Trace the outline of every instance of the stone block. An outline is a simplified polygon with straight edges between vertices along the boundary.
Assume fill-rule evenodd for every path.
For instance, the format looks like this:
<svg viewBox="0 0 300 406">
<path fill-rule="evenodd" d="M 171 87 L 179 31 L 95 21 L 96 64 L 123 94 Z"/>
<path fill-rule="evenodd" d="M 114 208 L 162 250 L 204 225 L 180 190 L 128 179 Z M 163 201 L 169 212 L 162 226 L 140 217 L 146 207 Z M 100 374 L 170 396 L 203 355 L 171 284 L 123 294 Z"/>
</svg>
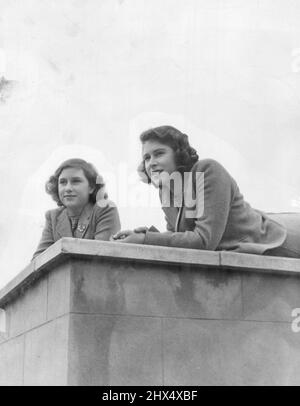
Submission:
<svg viewBox="0 0 300 406">
<path fill-rule="evenodd" d="M 241 253 L 221 251 L 220 254 L 220 264 L 223 268 L 236 269 L 244 273 L 259 271 L 263 274 L 282 274 L 287 275 L 291 274 L 300 277 L 300 259 L 272 256 Z"/>
<path fill-rule="evenodd" d="M 76 256 L 86 257 L 87 255 L 94 258 L 114 258 L 119 261 L 124 260 L 155 263 L 161 263 L 184 264 L 188 265 L 195 264 L 201 264 L 205 266 L 220 266 L 220 256 L 219 252 L 203 250 L 175 248 L 175 247 L 154 246 L 143 244 L 125 244 L 118 242 L 112 242 L 91 240 L 68 238 L 61 238 L 61 251 L 65 254 L 76 254 Z"/>
<path fill-rule="evenodd" d="M 25 334 L 25 350 L 24 373 L 24 385 L 32 386 L 47 385 L 45 386 L 63 385 L 67 385 L 68 351 L 68 342 L 69 314 L 44 324 L 33 330 Z"/>
<path fill-rule="evenodd" d="M 47 307 L 47 276 L 43 274 L 40 279 L 36 280 L 28 287 L 21 292 L 18 297 L 8 304 L 5 309 L 6 310 L 7 332 L 10 338 L 28 330 L 29 330 L 37 326 L 46 321 Z"/>
<path fill-rule="evenodd" d="M 0 307 L 0 334 L 6 333 L 7 331 L 7 329 L 6 324 L 7 326 L 6 319 L 6 314 L 5 309 L 1 309 Z"/>
<path fill-rule="evenodd" d="M 0 371 L 0 386 L 19 386 L 23 385 L 23 374 L 24 352 L 24 336 L 21 336 L 14 338 L 0 344 L 0 360 L 1 364 Z"/>
<path fill-rule="evenodd" d="M 8 338 L 7 330 L 6 315 L 5 309 L 0 309 L 0 343 L 1 343 L 7 340 Z"/>
<path fill-rule="evenodd" d="M 131 263 L 106 260 L 100 262 L 77 260 L 73 262 L 71 293 L 72 299 L 71 311 L 81 313 L 115 314 L 153 316 L 167 316 L 205 318 L 220 318 L 239 319 L 242 315 L 241 276 L 235 271 L 230 272 L 222 270 L 198 268 L 187 266 L 178 266 Z"/>
<path fill-rule="evenodd" d="M 70 321 L 69 369 L 68 385 L 162 385 L 162 364 L 161 351 L 162 347 L 161 334 L 161 320 L 156 318 L 130 317 L 72 314 Z"/>
<path fill-rule="evenodd" d="M 260 273 L 247 273 L 242 276 L 243 294 L 243 319 L 249 320 L 270 321 L 281 321 L 292 322 L 292 318 L 291 313 L 294 308 L 300 308 L 300 277 L 277 275 L 263 275 Z"/>
<path fill-rule="evenodd" d="M 51 320 L 62 315 L 66 314 L 70 309 L 70 261 L 65 262 L 60 264 L 48 274 L 48 287 L 47 310 L 47 320 Z"/>
<path fill-rule="evenodd" d="M 270 323 L 242 321 L 233 321 L 165 319 L 163 325 L 164 385 L 300 385 L 300 334 L 292 332 L 290 323 Z"/>
</svg>

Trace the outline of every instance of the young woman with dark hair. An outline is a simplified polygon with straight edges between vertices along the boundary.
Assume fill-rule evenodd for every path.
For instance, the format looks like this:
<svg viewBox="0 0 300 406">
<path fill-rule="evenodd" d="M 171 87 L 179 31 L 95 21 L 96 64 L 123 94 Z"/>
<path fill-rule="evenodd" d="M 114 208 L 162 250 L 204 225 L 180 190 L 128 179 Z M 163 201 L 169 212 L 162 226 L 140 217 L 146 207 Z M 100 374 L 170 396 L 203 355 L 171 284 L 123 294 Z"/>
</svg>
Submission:
<svg viewBox="0 0 300 406">
<path fill-rule="evenodd" d="M 196 151 L 190 146 L 187 135 L 170 126 L 161 126 L 146 131 L 141 134 L 143 160 L 138 168 L 142 180 L 153 185 L 158 188 L 161 202 L 168 202 L 162 205 L 167 224 L 167 232 L 154 232 L 145 227 L 140 227 L 134 230 L 121 231 L 113 236 L 113 239 L 125 243 L 135 243 L 210 250 L 224 250 L 247 253 L 293 257 L 300 258 L 299 214 L 267 214 L 251 207 L 244 199 L 236 182 L 222 165 L 213 159 L 199 159 Z M 169 194 L 171 199 L 165 197 Z"/>
<path fill-rule="evenodd" d="M 70 237 L 90 239 L 104 240 L 108 241 L 113 234 L 120 230 L 120 223 L 118 211 L 114 203 L 109 200 L 105 191 L 103 180 L 93 165 L 81 159 L 75 158 L 63 162 L 49 179 L 46 184 L 46 191 L 58 205 L 57 209 L 46 212 L 46 222 L 40 242 L 34 254 L 33 259 L 56 241 L 63 237 Z"/>
</svg>

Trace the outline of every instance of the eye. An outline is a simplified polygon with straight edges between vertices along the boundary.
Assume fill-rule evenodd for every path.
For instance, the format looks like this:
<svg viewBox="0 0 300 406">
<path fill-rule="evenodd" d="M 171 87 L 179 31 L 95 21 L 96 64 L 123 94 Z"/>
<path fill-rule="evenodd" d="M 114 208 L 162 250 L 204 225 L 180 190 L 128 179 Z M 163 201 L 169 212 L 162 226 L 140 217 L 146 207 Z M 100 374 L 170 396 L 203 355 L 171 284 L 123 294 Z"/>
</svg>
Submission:
<svg viewBox="0 0 300 406">
<path fill-rule="evenodd" d="M 66 183 L 66 180 L 65 179 L 61 179 L 60 181 L 59 179 L 59 184 L 61 185 Z"/>
</svg>

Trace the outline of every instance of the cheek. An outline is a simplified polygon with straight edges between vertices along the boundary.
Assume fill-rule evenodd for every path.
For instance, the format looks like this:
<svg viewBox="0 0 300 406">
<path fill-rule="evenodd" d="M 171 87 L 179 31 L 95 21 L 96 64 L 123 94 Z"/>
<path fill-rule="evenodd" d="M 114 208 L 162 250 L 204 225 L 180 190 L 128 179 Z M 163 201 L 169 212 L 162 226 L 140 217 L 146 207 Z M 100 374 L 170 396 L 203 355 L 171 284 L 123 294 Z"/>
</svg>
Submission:
<svg viewBox="0 0 300 406">
<path fill-rule="evenodd" d="M 61 193 L 62 195 L 63 189 L 60 185 L 58 188 L 58 194 L 60 197 Z"/>
<path fill-rule="evenodd" d="M 86 198 L 87 196 L 88 198 L 90 194 L 92 190 L 92 188 L 88 185 L 90 184 L 88 184 L 84 185 L 81 189 L 81 192 L 82 196 Z"/>
<path fill-rule="evenodd" d="M 174 171 L 178 170 L 177 169 L 176 157 L 174 153 L 173 152 L 172 158 L 172 162 Z"/>
<path fill-rule="evenodd" d="M 176 170 L 176 166 L 175 157 L 176 156 L 170 155 L 169 156 L 166 163 L 167 163 L 168 167 L 171 171 L 175 171 Z"/>
</svg>

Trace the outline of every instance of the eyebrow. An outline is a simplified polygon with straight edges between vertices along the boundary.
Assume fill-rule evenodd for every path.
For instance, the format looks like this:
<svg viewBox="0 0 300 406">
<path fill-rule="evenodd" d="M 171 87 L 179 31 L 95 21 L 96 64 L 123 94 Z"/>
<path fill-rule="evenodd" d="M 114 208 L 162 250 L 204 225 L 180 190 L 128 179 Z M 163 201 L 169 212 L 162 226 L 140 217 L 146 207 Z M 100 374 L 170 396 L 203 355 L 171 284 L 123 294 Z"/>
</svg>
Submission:
<svg viewBox="0 0 300 406">
<path fill-rule="evenodd" d="M 80 180 L 83 178 L 79 176 L 74 176 L 76 177 L 71 177 L 71 180 Z M 62 177 L 58 179 L 60 180 L 59 181 L 68 179 L 64 177 Z"/>
<path fill-rule="evenodd" d="M 165 148 L 164 147 L 160 147 L 155 149 L 151 152 L 153 153 L 157 152 L 161 150 L 165 151 Z M 143 155 L 143 159 L 145 159 L 146 156 L 150 154 L 148 153 L 147 153 Z"/>
</svg>

